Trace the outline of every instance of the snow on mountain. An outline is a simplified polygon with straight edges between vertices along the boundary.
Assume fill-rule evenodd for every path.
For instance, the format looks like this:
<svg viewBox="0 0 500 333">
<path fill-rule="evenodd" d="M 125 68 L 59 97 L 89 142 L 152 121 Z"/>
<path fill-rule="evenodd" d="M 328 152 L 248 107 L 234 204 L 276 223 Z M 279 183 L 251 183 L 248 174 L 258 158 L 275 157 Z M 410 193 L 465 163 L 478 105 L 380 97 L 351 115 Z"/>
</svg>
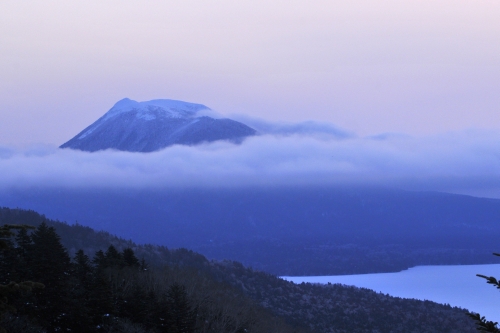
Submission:
<svg viewBox="0 0 500 333">
<path fill-rule="evenodd" d="M 175 118 L 195 116 L 198 110 L 210 109 L 202 104 L 197 104 L 174 100 L 160 99 L 142 102 L 139 102 L 125 98 L 116 103 L 103 117 L 108 119 L 118 114 L 135 110 L 141 114 L 147 114 L 152 110 L 160 110 L 166 114 L 164 115 Z"/>
<path fill-rule="evenodd" d="M 242 123 L 229 119 L 216 119 L 206 116 L 206 111 L 212 111 L 204 105 L 173 100 L 161 99 L 139 102 L 126 98 L 117 102 L 111 109 L 95 122 L 60 147 L 89 151 L 95 151 L 107 149 L 113 149 L 138 152 L 146 152 L 155 151 L 176 144 L 191 145 L 219 140 L 228 140 L 234 142 L 241 142 L 245 137 L 255 135 L 256 131 Z"/>
</svg>

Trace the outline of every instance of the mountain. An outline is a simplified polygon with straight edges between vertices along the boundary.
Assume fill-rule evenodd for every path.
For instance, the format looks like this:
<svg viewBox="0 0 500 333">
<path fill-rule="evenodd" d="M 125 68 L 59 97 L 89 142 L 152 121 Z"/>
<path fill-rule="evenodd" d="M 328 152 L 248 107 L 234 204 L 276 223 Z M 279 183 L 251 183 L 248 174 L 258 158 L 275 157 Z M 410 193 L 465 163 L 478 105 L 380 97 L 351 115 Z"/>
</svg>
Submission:
<svg viewBox="0 0 500 333">
<path fill-rule="evenodd" d="M 116 103 L 110 110 L 95 122 L 60 147 L 93 152 L 106 149 L 114 149 L 135 152 L 152 152 L 175 144 L 190 145 L 221 140 L 226 140 L 237 143 L 242 141 L 246 137 L 255 135 L 256 131 L 242 123 L 229 119 L 216 119 L 205 115 L 210 109 L 204 105 L 163 99 L 139 102 L 125 98 Z"/>
<path fill-rule="evenodd" d="M 16 209 L 0 208 L 0 224 L 23 224 L 36 226 L 43 222 L 55 228 L 63 244 L 73 256 L 79 248 L 92 258 L 98 249 L 105 252 L 104 258 L 113 253 L 107 248 L 112 244 L 118 252 L 130 247 L 138 258 L 144 258 L 149 266 L 148 270 L 140 272 L 108 267 L 97 286 L 99 298 L 92 297 L 92 292 L 83 293 L 73 278 L 69 290 L 80 297 L 70 304 L 80 312 L 64 307 L 64 318 L 79 318 L 78 324 L 84 323 L 88 312 L 79 310 L 89 304 L 93 314 L 105 311 L 106 324 L 119 329 L 105 330 L 93 324 L 94 330 L 78 330 L 84 332 L 165 332 L 165 318 L 168 309 L 161 303 L 168 295 L 169 287 L 176 283 L 185 286 L 188 301 L 197 311 L 197 329 L 182 332 L 203 332 L 232 333 L 236 332 L 311 333 L 419 332 L 438 333 L 465 333 L 474 331 L 474 321 L 466 315 L 466 310 L 432 302 L 393 297 L 366 289 L 336 284 L 323 285 L 306 283 L 296 284 L 244 266 L 238 262 L 209 260 L 197 253 L 184 249 L 175 250 L 153 245 L 140 245 L 113 236 L 106 232 L 97 232 L 87 227 L 49 220 L 35 212 Z M 8 328 L 11 333 L 46 332 L 42 330 L 26 330 L 27 317 L 19 310 L 15 317 L 19 328 L 15 330 Z M 24 263 L 36 263 L 36 260 L 9 261 L 9 269 L 22 268 Z M 20 307 L 28 306 L 28 316 L 33 316 L 33 299 L 18 302 Z M 53 296 L 56 301 L 66 301 L 62 287 Z M 31 274 L 31 269 L 13 270 L 17 274 Z M 151 329 L 152 323 L 161 323 L 162 330 Z M 51 254 L 37 253 L 46 260 Z M 0 270 L 0 275 L 5 274 L 6 270 Z M 17 253 L 25 253 L 20 251 L 9 251 Z M 106 307 L 95 305 L 106 304 Z"/>
<path fill-rule="evenodd" d="M 138 242 L 190 248 L 210 258 L 237 260 L 246 265 L 278 275 L 333 275 L 399 271 L 418 265 L 463 264 L 477 264 L 496 263 L 491 253 L 498 250 L 500 211 L 500 200 L 430 192 L 414 192 L 374 188 L 262 187 L 264 188 L 210 189 L 191 188 L 181 189 L 132 189 L 122 190 L 46 188 L 32 188 L 28 190 L 0 190 L 0 205 L 34 209 L 52 218 L 79 223 L 95 228 L 104 229 L 127 239 L 133 239 Z"/>
</svg>

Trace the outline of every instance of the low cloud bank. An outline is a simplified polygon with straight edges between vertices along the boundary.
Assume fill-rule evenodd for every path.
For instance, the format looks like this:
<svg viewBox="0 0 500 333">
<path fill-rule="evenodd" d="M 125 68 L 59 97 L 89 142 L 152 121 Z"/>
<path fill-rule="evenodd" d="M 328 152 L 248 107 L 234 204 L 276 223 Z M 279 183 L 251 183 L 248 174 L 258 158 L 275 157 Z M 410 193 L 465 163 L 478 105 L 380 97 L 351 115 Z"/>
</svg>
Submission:
<svg viewBox="0 0 500 333">
<path fill-rule="evenodd" d="M 418 138 L 395 135 L 385 135 L 369 138 L 349 137 L 342 140 L 319 138 L 314 136 L 294 135 L 285 136 L 263 135 L 249 138 L 240 145 L 220 142 L 191 147 L 185 146 L 174 146 L 155 153 L 133 153 L 114 151 L 103 151 L 91 153 L 45 146 L 22 150 L 0 147 L 0 189 L 26 189 L 34 187 L 97 188 L 125 188 L 216 187 L 303 185 L 381 185 L 413 190 L 431 190 L 487 196 L 500 197 L 500 132 L 469 131 Z"/>
<path fill-rule="evenodd" d="M 344 139 L 357 137 L 354 133 L 347 131 L 329 123 L 312 121 L 306 121 L 297 123 L 277 122 L 270 122 L 263 119 L 256 118 L 243 115 L 232 115 L 230 118 L 241 122 L 255 129 L 260 134 L 267 135 L 290 136 L 294 135 L 297 136 L 306 136 L 324 140 L 331 139 Z"/>
</svg>

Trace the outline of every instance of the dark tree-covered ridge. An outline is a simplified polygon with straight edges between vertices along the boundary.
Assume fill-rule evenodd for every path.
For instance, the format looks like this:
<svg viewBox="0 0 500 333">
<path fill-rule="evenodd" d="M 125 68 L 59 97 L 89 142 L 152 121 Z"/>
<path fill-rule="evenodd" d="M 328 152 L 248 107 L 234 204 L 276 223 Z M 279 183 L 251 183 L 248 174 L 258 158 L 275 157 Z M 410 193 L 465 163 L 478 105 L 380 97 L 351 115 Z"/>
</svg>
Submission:
<svg viewBox="0 0 500 333">
<path fill-rule="evenodd" d="M 12 333 L 25 332 L 124 332 L 215 333 L 254 332 L 273 331 L 287 333 L 300 332 L 276 317 L 234 288 L 230 288 L 214 280 L 204 273 L 177 267 L 146 269 L 145 263 L 141 265 L 132 248 L 120 250 L 110 244 L 105 251 L 97 250 L 92 259 L 82 250 L 78 250 L 71 260 L 53 226 L 49 226 L 47 221 L 42 221 L 33 232 L 27 234 L 23 228 L 16 235 L 10 230 L 16 227 L 4 227 L 4 235 L 15 236 L 16 242 L 8 241 L 9 252 L 0 254 L 0 280 L 4 281 L 15 275 L 22 279 L 32 278 L 44 283 L 45 289 L 18 295 L 8 309 L 12 313 L 0 319 L 0 324 Z M 2 287 L 13 288 L 11 284 Z M 2 300 L 2 305 L 8 304 Z"/>
<path fill-rule="evenodd" d="M 5 209 L 0 209 L 0 223 L 11 223 L 16 220 L 24 224 L 39 225 L 43 223 L 54 228 L 61 237 L 60 241 L 66 247 L 73 259 L 69 282 L 78 284 L 79 288 L 73 288 L 71 298 L 85 297 L 76 304 L 83 307 L 70 322 L 88 322 L 91 317 L 92 328 L 97 326 L 118 329 L 124 332 L 134 329 L 154 332 L 153 328 L 166 330 L 174 322 L 168 310 L 172 304 L 183 304 L 183 296 L 178 296 L 174 303 L 171 287 L 176 284 L 184 286 L 188 297 L 184 313 L 197 313 L 196 332 L 236 332 L 240 329 L 245 329 L 249 332 L 286 332 L 306 330 L 317 332 L 441 332 L 455 333 L 473 332 L 474 322 L 464 310 L 431 302 L 397 298 L 364 289 L 339 285 L 294 284 L 267 273 L 257 271 L 232 261 L 209 261 L 203 256 L 187 249 L 174 249 L 151 245 L 141 245 L 78 225 L 72 226 L 56 221 L 51 221 L 32 211 Z M 139 262 L 138 266 L 131 255 L 130 250 Z"/>
</svg>

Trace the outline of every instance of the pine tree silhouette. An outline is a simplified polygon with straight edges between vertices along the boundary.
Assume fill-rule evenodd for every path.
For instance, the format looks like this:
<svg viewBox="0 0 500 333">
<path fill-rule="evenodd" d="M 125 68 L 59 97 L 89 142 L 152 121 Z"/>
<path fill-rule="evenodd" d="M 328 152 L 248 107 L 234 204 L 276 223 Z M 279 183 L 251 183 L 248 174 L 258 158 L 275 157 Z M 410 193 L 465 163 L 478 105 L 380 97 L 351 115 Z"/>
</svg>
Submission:
<svg viewBox="0 0 500 333">
<path fill-rule="evenodd" d="M 188 297 L 185 286 L 175 283 L 168 289 L 167 300 L 169 312 L 167 318 L 167 326 L 168 328 L 166 332 L 175 333 L 191 333 L 195 330 L 197 310 L 191 306 Z"/>
<path fill-rule="evenodd" d="M 498 327 L 498 322 L 489 321 L 483 316 L 478 313 L 469 312 L 468 315 L 476 321 L 477 326 L 477 330 L 481 332 L 485 332 L 500 333 L 500 329 Z M 487 283 L 492 285 L 498 289 L 500 289 L 500 282 L 495 278 L 491 276 L 487 276 L 480 274 L 476 274 L 477 276 L 485 279 Z M 492 254 L 496 256 L 500 256 L 497 252 Z"/>
<path fill-rule="evenodd" d="M 48 227 L 44 221 L 38 227 L 32 234 L 33 245 L 30 249 L 28 259 L 30 261 L 32 270 L 31 274 L 33 280 L 39 281 L 45 285 L 45 289 L 40 292 L 35 292 L 38 305 L 36 311 L 38 319 L 47 328 L 49 332 L 54 332 L 68 329 L 72 326 L 68 319 L 68 311 L 70 311 L 72 302 L 69 292 L 69 281 L 71 270 L 70 259 L 66 250 L 62 245 L 59 237 L 53 227 Z"/>
<path fill-rule="evenodd" d="M 140 264 L 138 259 L 135 255 L 133 250 L 131 248 L 127 248 L 123 250 L 122 256 L 124 261 L 127 266 L 134 267 L 139 267 Z"/>
<path fill-rule="evenodd" d="M 90 290 L 93 278 L 94 270 L 90 262 L 89 256 L 85 255 L 84 250 L 78 250 L 75 255 L 70 283 L 71 287 L 70 294 L 72 300 L 71 309 L 68 309 L 68 317 L 71 323 L 71 331 L 79 333 L 90 332 L 94 332 L 94 325 L 92 325 L 92 320 L 90 308 Z"/>
<path fill-rule="evenodd" d="M 123 267 L 125 264 L 122 254 L 118 252 L 116 248 L 112 245 L 111 244 L 105 253 L 105 257 L 106 267 Z"/>
</svg>

